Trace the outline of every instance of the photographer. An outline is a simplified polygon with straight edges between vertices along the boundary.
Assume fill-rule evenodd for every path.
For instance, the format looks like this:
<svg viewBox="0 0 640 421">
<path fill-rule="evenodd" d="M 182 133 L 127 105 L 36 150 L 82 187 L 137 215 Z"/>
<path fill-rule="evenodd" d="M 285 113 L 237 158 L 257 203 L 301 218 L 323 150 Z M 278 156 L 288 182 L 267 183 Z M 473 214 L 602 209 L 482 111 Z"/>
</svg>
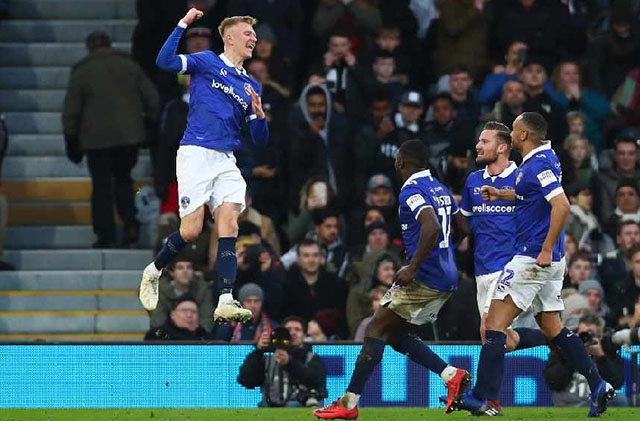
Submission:
<svg viewBox="0 0 640 421">
<path fill-rule="evenodd" d="M 285 329 L 275 328 L 271 335 L 264 332 L 256 342 L 257 349 L 248 355 L 241 366 L 237 381 L 245 387 L 251 389 L 261 386 L 262 398 L 259 407 L 308 407 L 322 405 L 322 401 L 326 396 L 326 369 L 319 356 L 311 351 L 310 345 L 304 343 L 305 333 L 307 329 L 306 322 L 298 317 L 292 316 L 287 318 L 282 322 Z"/>
<path fill-rule="evenodd" d="M 611 384 L 617 390 L 623 385 L 624 379 L 623 359 L 616 353 L 617 348 L 602 345 L 604 323 L 603 319 L 593 313 L 587 313 L 580 318 L 576 332 L 584 343 L 590 356 L 594 361 L 602 378 Z M 590 390 L 586 378 L 574 371 L 571 365 L 558 353 L 552 352 L 547 362 L 544 373 L 546 383 L 552 391 L 552 399 L 554 406 L 563 407 L 573 407 L 588 406 L 590 402 Z M 616 406 L 626 406 L 626 397 L 622 394 L 618 394 L 609 404 Z"/>
</svg>

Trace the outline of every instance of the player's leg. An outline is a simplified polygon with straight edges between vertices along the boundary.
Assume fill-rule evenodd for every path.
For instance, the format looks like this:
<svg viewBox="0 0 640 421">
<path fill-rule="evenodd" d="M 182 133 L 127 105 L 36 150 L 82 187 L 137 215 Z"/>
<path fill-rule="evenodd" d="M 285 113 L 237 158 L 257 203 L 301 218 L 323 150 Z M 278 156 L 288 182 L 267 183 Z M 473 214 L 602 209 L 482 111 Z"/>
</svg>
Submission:
<svg viewBox="0 0 640 421">
<path fill-rule="evenodd" d="M 214 319 L 218 321 L 247 321 L 251 319 L 252 315 L 251 311 L 243 308 L 240 303 L 234 300 L 232 295 L 237 271 L 236 240 L 238 233 L 238 218 L 242 210 L 242 204 L 229 202 L 223 202 L 221 205 L 216 207 L 214 213 L 215 226 L 218 239 L 217 255 L 215 267 L 217 272 L 220 286 L 218 304 L 214 314 Z"/>
<path fill-rule="evenodd" d="M 204 216 L 204 203 L 210 200 L 212 193 L 212 179 L 211 166 L 207 159 L 210 151 L 204 148 L 192 146 L 182 146 L 178 149 L 176 163 L 176 172 L 180 205 L 179 211 L 181 219 L 179 230 L 169 235 L 152 263 L 144 269 L 139 292 L 139 298 L 144 308 L 150 311 L 156 308 L 158 301 L 158 280 L 162 270 L 176 256 L 183 250 L 187 243 L 196 239 L 201 232 Z"/>
<path fill-rule="evenodd" d="M 214 181 L 214 187 L 210 207 L 213 211 L 216 231 L 218 239 L 217 255 L 215 268 L 218 275 L 220 288 L 217 308 L 214 312 L 214 319 L 218 321 L 247 321 L 252 319 L 251 311 L 243 308 L 232 296 L 237 270 L 236 243 L 238 232 L 238 217 L 245 207 L 246 184 L 239 170 L 236 166 L 233 154 L 216 152 L 216 164 L 220 170 Z"/>
</svg>

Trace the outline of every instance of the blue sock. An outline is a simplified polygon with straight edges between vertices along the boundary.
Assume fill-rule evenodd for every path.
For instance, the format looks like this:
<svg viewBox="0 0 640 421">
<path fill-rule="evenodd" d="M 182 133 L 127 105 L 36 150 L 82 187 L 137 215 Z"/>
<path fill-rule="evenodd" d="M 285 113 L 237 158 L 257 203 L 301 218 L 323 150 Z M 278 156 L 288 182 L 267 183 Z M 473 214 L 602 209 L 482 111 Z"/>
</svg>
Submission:
<svg viewBox="0 0 640 421">
<path fill-rule="evenodd" d="M 518 345 L 515 349 L 517 350 L 530 348 L 540 346 L 547 345 L 549 341 L 542 333 L 539 329 L 521 328 L 517 328 L 513 331 L 517 332 L 520 338 Z"/>
<path fill-rule="evenodd" d="M 491 330 L 485 331 L 485 342 L 482 346 L 477 373 L 477 378 L 473 393 L 475 397 L 483 401 L 489 398 L 496 399 L 501 385 L 504 370 L 504 366 L 506 345 L 506 336 L 503 332 Z"/>
<path fill-rule="evenodd" d="M 155 258 L 154 263 L 157 269 L 159 270 L 163 268 L 169 264 L 183 249 L 187 243 L 180 235 L 179 231 L 176 231 L 168 236 L 160 251 L 158 253 Z"/>
<path fill-rule="evenodd" d="M 561 331 L 552 341 L 558 348 L 563 357 L 581 374 L 586 378 L 589 384 L 591 391 L 595 391 L 602 380 L 594 363 L 588 354 L 586 349 L 579 337 L 570 330 L 564 327 Z"/>
<path fill-rule="evenodd" d="M 400 353 L 408 356 L 411 360 L 433 372 L 440 375 L 447 366 L 447 363 L 444 361 L 427 346 L 421 339 L 414 335 L 410 334 L 400 340 L 397 344 L 393 346 L 393 349 Z"/>
<path fill-rule="evenodd" d="M 235 282 L 237 270 L 236 243 L 236 237 L 224 237 L 218 239 L 218 247 L 216 265 L 216 270 L 220 283 L 220 293 L 231 293 Z"/>
<path fill-rule="evenodd" d="M 361 395 L 364 387 L 367 381 L 375 368 L 379 363 L 381 361 L 386 343 L 382 340 L 368 337 L 366 337 L 362 348 L 358 356 L 347 391 L 356 394 Z"/>
</svg>

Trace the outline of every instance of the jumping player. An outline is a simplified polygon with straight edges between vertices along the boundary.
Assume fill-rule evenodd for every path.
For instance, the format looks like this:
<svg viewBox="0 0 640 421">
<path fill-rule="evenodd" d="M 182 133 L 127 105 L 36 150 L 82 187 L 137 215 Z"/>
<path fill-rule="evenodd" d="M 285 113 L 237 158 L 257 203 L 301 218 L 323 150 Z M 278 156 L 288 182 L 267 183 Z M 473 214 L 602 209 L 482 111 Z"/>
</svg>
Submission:
<svg viewBox="0 0 640 421">
<path fill-rule="evenodd" d="M 233 152 L 240 147 L 240 129 L 247 124 L 254 143 L 264 145 L 268 140 L 268 128 L 261 102 L 259 84 L 246 73 L 242 63 L 251 57 L 257 41 L 253 26 L 257 21 L 249 16 L 237 16 L 225 18 L 218 28 L 224 44 L 224 53 L 217 55 L 210 51 L 184 55 L 175 55 L 182 34 L 187 26 L 204 15 L 193 7 L 180 21 L 161 49 L 156 62 L 159 67 L 166 71 L 180 74 L 191 73 L 190 107 L 187 124 L 177 155 L 176 167 L 180 204 L 180 229 L 169 236 L 153 262 L 144 269 L 140 288 L 139 297 L 145 309 L 154 310 L 158 301 L 158 279 L 163 268 L 191 241 L 195 240 L 202 230 L 205 204 L 213 214 L 219 240 L 216 267 L 221 286 L 218 306 L 214 313 L 214 319 L 224 321 L 236 320 L 240 321 L 251 320 L 251 311 L 242 308 L 232 297 L 237 268 L 235 245 L 238 232 L 238 217 L 244 208 L 246 184 L 237 166 Z"/>
</svg>

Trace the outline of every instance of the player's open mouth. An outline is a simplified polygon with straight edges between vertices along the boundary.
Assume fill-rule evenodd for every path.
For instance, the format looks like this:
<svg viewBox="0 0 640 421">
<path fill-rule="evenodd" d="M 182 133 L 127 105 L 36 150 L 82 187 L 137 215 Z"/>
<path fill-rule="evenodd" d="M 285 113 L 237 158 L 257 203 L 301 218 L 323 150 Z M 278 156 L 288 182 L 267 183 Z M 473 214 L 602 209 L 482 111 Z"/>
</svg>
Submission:
<svg viewBox="0 0 640 421">
<path fill-rule="evenodd" d="M 251 51 L 253 51 L 255 47 L 255 44 L 253 43 L 248 43 L 247 45 L 246 43 L 246 48 L 250 50 Z"/>
</svg>

